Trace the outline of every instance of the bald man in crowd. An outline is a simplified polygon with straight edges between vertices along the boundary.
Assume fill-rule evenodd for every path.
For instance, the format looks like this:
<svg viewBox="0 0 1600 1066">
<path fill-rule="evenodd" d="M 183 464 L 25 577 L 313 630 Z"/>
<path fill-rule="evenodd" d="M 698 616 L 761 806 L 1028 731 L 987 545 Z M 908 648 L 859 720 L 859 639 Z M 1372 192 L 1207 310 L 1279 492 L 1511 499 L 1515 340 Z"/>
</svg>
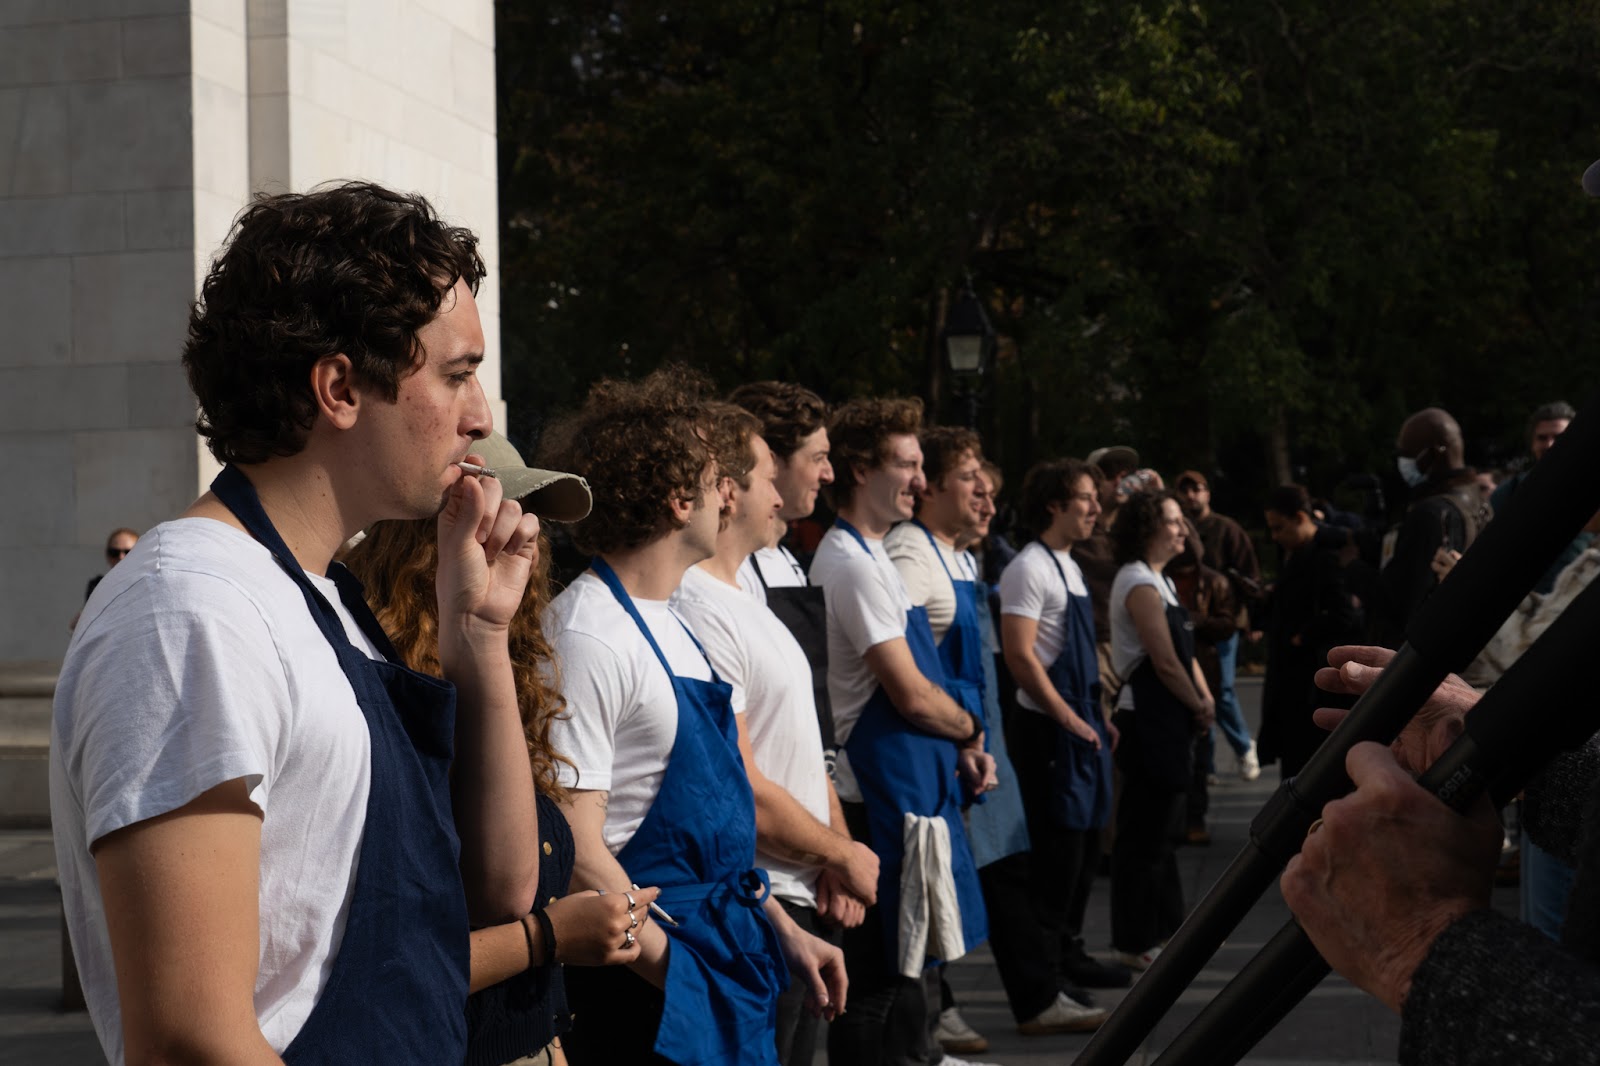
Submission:
<svg viewBox="0 0 1600 1066">
<path fill-rule="evenodd" d="M 1375 608 L 1375 637 L 1386 646 L 1397 647 L 1403 642 L 1408 621 L 1439 582 L 1432 563 L 1439 549 L 1464 553 L 1490 517 L 1471 468 L 1465 466 L 1463 436 L 1457 421 L 1441 408 L 1427 407 L 1405 419 L 1396 441 L 1396 464 L 1410 491 L 1410 502 L 1400 526 L 1385 539 L 1384 560 L 1378 583 L 1379 596 Z"/>
</svg>

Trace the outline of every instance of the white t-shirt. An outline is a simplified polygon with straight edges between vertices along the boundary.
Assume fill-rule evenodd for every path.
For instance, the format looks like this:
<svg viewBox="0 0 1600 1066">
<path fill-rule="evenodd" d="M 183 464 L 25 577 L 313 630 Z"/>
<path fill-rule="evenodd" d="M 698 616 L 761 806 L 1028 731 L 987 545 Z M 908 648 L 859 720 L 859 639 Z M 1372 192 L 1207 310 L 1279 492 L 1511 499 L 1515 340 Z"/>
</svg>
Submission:
<svg viewBox="0 0 1600 1066">
<path fill-rule="evenodd" d="M 633 837 L 656 798 L 676 739 L 679 712 L 670 677 L 636 624 L 598 576 L 587 570 L 550 603 L 542 622 L 553 648 L 556 677 L 567 702 L 567 716 L 552 721 L 550 739 L 553 749 L 566 755 L 577 768 L 558 763 L 560 779 L 566 787 L 609 792 L 603 840 L 614 855 Z M 667 602 L 632 598 L 676 676 L 711 680 L 710 665 Z"/>
<path fill-rule="evenodd" d="M 800 646 L 777 616 L 738 587 L 727 584 L 698 566 L 690 568 L 672 602 L 700 639 L 719 676 L 733 686 L 735 707 L 742 707 L 755 762 L 762 775 L 787 792 L 822 825 L 829 825 L 830 813 L 820 730 L 818 725 L 809 664 Z M 792 862 L 758 849 L 759 864 L 769 871 L 772 891 L 780 898 L 802 906 L 815 907 L 815 884 L 820 867 Z"/>
<path fill-rule="evenodd" d="M 1132 590 L 1145 584 L 1155 587 L 1167 605 L 1175 606 L 1180 604 L 1170 579 L 1155 573 L 1144 560 L 1123 565 L 1115 576 L 1110 597 L 1111 653 L 1112 666 L 1123 683 L 1117 702 L 1118 709 L 1132 709 L 1134 705 L 1132 686 L 1127 684 L 1133 672 L 1147 657 L 1132 616 L 1127 607 L 1127 598 Z"/>
<path fill-rule="evenodd" d="M 829 659 L 828 684 L 837 744 L 844 746 L 865 704 L 880 684 L 863 657 L 869 649 L 886 641 L 905 638 L 907 613 L 912 607 L 903 582 L 880 540 L 866 539 L 867 553 L 850 533 L 834 526 L 824 536 L 813 559 L 810 575 L 812 583 L 824 588 Z M 845 752 L 840 750 L 835 767 L 835 785 L 841 799 L 858 803 L 861 795 Z"/>
<path fill-rule="evenodd" d="M 1038 622 L 1034 651 L 1039 662 L 1048 670 L 1066 645 L 1067 632 L 1068 588 L 1073 596 L 1088 597 L 1088 591 L 1080 568 L 1069 552 L 1050 549 L 1036 540 L 1025 545 L 1002 572 L 999 585 L 1001 613 L 1032 619 Z M 1044 713 L 1035 700 L 1019 687 L 1016 695 L 1020 706 L 1036 712 Z M 1062 569 L 1059 574 L 1051 558 L 1052 554 Z"/>
<path fill-rule="evenodd" d="M 211 787 L 242 777 L 262 815 L 259 884 L 260 954 L 253 996 L 257 1019 L 269 1044 L 281 1052 L 300 1030 L 324 987 L 344 930 L 364 826 L 371 768 L 370 734 L 352 689 L 297 586 L 260 543 L 244 532 L 212 519 L 190 518 L 164 523 L 141 538 L 134 551 L 102 580 L 84 608 L 56 686 L 50 760 L 51 807 L 59 874 L 71 937 L 91 1017 L 111 1063 L 123 1060 L 122 1030 L 114 969 L 92 843 L 117 830 L 180 808 Z M 379 657 L 342 606 L 332 580 L 315 575 L 311 579 L 338 611 L 355 647 Z"/>
<path fill-rule="evenodd" d="M 782 544 L 775 547 L 760 549 L 742 563 L 737 574 L 740 588 L 763 604 L 766 602 L 766 587 L 804 587 L 807 583 L 805 571 L 796 558 Z M 756 572 L 756 566 L 760 566 L 760 578 Z"/>
<path fill-rule="evenodd" d="M 885 549 L 901 576 L 912 605 L 926 608 L 935 643 L 941 641 L 954 621 L 957 605 L 953 580 L 978 580 L 975 562 L 968 553 L 960 552 L 936 539 L 932 544 L 922 528 L 912 522 L 904 522 L 895 526 L 884 539 Z"/>
</svg>

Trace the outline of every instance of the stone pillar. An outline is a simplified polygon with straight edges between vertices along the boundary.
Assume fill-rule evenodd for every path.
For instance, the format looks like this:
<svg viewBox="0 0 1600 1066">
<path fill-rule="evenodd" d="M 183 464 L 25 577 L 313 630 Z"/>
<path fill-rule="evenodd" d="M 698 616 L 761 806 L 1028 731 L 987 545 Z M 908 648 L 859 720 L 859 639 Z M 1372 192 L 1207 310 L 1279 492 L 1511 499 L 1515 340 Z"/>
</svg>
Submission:
<svg viewBox="0 0 1600 1066">
<path fill-rule="evenodd" d="M 479 233 L 490 272 L 479 298 L 489 350 L 481 378 L 500 416 L 493 0 L 43 0 L 0 4 L 0 322 L 0 469 L 8 470 L 7 504 L 0 508 L 0 662 L 59 661 L 88 578 L 104 569 L 103 540 L 118 525 L 144 529 L 178 513 L 204 488 L 215 468 L 193 429 L 194 408 L 179 362 L 186 315 L 209 262 L 253 190 L 301 190 L 334 178 L 363 178 L 428 195 L 444 216 Z"/>
</svg>

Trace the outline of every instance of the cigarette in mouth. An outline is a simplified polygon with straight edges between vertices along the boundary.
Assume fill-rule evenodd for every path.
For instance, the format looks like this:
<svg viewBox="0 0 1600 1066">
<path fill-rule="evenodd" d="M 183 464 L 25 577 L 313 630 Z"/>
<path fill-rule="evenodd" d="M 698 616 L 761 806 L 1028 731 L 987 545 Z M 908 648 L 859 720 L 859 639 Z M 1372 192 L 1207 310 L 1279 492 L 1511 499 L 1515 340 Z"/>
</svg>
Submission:
<svg viewBox="0 0 1600 1066">
<path fill-rule="evenodd" d="M 476 476 L 492 478 L 497 478 L 497 473 L 492 467 L 481 466 L 463 461 L 455 463 L 465 474 Z"/>
</svg>

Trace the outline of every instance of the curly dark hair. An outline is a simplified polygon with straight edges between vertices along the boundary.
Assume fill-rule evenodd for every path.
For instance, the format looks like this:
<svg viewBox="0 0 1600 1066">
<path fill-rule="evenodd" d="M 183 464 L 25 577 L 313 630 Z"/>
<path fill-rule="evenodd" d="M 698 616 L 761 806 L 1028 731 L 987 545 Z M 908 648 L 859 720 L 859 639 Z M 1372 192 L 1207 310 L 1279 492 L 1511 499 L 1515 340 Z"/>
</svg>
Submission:
<svg viewBox="0 0 1600 1066">
<path fill-rule="evenodd" d="M 757 417 L 746 409 L 730 402 L 711 401 L 706 404 L 706 439 L 717 464 L 719 477 L 732 478 L 741 489 L 749 490 L 756 459 L 751 439 L 762 436 L 762 424 Z"/>
<path fill-rule="evenodd" d="M 377 522 L 342 561 L 363 584 L 367 601 L 407 667 L 434 676 L 442 676 L 438 658 L 437 555 L 437 522 L 431 518 Z M 550 545 L 541 533 L 537 560 L 508 634 L 516 696 L 537 792 L 561 802 L 567 794 L 559 779 L 557 763 L 573 763 L 550 746 L 550 723 L 565 716 L 565 702 L 560 687 L 553 650 L 541 628 L 539 614 L 550 599 Z"/>
<path fill-rule="evenodd" d="M 1115 562 L 1120 566 L 1145 559 L 1150 542 L 1161 529 L 1163 501 L 1177 499 L 1170 490 L 1135 492 L 1124 501 L 1109 532 Z"/>
<path fill-rule="evenodd" d="M 823 489 L 835 510 L 849 505 L 857 485 L 854 471 L 857 464 L 874 470 L 888 457 L 888 438 L 895 435 L 918 435 L 923 425 L 923 404 L 919 398 L 882 397 L 852 400 L 835 410 L 828 426 L 832 464 L 838 473 L 834 482 Z"/>
<path fill-rule="evenodd" d="M 728 401 L 746 410 L 762 423 L 761 435 L 778 459 L 787 461 L 799 450 L 806 438 L 828 425 L 828 406 L 815 392 L 798 385 L 777 380 L 742 384 L 729 395 Z"/>
<path fill-rule="evenodd" d="M 1308 491 L 1301 485 L 1289 483 L 1275 487 L 1268 493 L 1264 509 L 1273 511 L 1287 518 L 1293 518 L 1300 512 L 1310 514 L 1312 506 Z"/>
<path fill-rule="evenodd" d="M 981 463 L 983 459 L 981 439 L 976 431 L 965 427 L 949 426 L 930 426 L 923 429 L 919 435 L 922 452 L 925 478 L 930 487 L 940 485 L 945 475 L 959 463 L 964 455 L 969 453 Z"/>
<path fill-rule="evenodd" d="M 1065 505 L 1082 477 L 1088 476 L 1097 491 L 1101 482 L 1099 467 L 1078 459 L 1065 458 L 1042 461 L 1029 470 L 1024 478 L 1019 505 L 1019 520 L 1023 528 L 1037 538 L 1052 524 L 1050 509 L 1051 504 Z"/>
<path fill-rule="evenodd" d="M 681 526 L 672 513 L 671 502 L 700 499 L 706 473 L 715 460 L 710 440 L 713 430 L 707 402 L 707 379 L 679 365 L 668 365 L 637 381 L 605 379 L 592 387 L 582 408 L 552 423 L 541 441 L 539 465 L 583 475 L 590 484 L 594 504 L 588 517 L 572 525 L 572 539 L 581 552 L 601 555 L 638 548 Z"/>
<path fill-rule="evenodd" d="M 196 426 L 219 462 L 255 463 L 299 452 L 315 416 L 315 401 L 308 387 L 309 370 L 319 359 L 339 353 L 347 355 L 360 379 L 376 384 L 389 400 L 397 398 L 399 381 L 424 358 L 416 334 L 438 314 L 444 298 L 460 279 L 475 292 L 485 272 L 473 232 L 441 223 L 426 199 L 367 183 L 353 182 L 324 186 L 305 194 L 259 195 L 236 221 L 224 250 L 215 261 L 192 308 L 182 360 L 201 410 Z"/>
</svg>

